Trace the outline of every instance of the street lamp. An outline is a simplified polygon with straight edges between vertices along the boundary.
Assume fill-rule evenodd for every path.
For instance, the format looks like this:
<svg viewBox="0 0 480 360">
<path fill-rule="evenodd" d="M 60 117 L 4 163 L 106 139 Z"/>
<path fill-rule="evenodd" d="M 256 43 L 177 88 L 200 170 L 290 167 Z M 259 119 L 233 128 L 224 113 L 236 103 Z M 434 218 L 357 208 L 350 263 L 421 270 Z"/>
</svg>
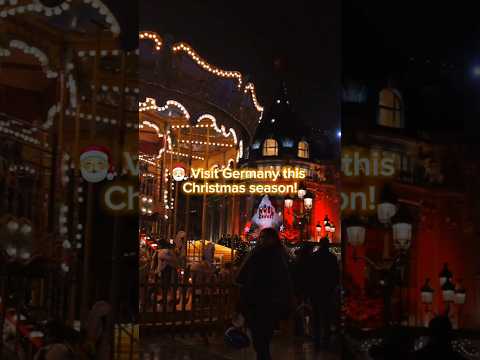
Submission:
<svg viewBox="0 0 480 360">
<path fill-rule="evenodd" d="M 308 193 L 306 194 L 305 195 L 303 199 L 304 203 L 304 205 L 306 210 L 309 211 L 313 208 L 313 198 L 311 194 L 312 193 Z"/>
<path fill-rule="evenodd" d="M 442 289 L 442 296 L 445 303 L 450 303 L 454 302 L 455 298 L 455 287 L 453 283 L 451 282 L 449 278 L 447 278 L 441 289 Z"/>
<path fill-rule="evenodd" d="M 422 303 L 426 305 L 431 304 L 432 304 L 433 300 L 434 289 L 430 286 L 430 280 L 428 277 L 425 282 L 425 283 L 421 289 L 421 297 Z"/>
<path fill-rule="evenodd" d="M 443 268 L 439 274 L 439 281 L 441 288 L 447 281 L 448 280 L 449 280 L 454 277 L 453 276 L 452 272 L 450 271 L 448 267 L 448 263 L 444 263 L 444 264 Z"/>
<path fill-rule="evenodd" d="M 307 191 L 304 185 L 302 184 L 301 184 L 298 189 L 297 194 L 300 199 L 303 199 L 304 197 L 307 193 Z"/>
<path fill-rule="evenodd" d="M 395 204 L 395 198 L 389 186 L 385 186 L 382 192 L 381 197 L 381 202 L 377 206 L 377 217 L 380 223 L 384 225 L 388 225 L 392 217 L 396 214 L 397 210 Z"/>
<path fill-rule="evenodd" d="M 293 199 L 289 196 L 287 196 L 284 200 L 284 207 L 287 209 L 289 209 L 293 207 Z"/>
<path fill-rule="evenodd" d="M 459 283 L 456 289 L 455 290 L 455 296 L 454 300 L 455 304 L 460 305 L 464 305 L 466 301 L 466 291 L 464 287 L 463 286 L 461 281 L 459 281 Z"/>
<path fill-rule="evenodd" d="M 412 231 L 412 225 L 407 223 L 397 223 L 392 225 L 393 232 L 393 236 L 395 247 L 400 250 L 405 251 L 409 249 L 411 243 Z"/>
<path fill-rule="evenodd" d="M 322 227 L 320 223 L 317 223 L 316 228 L 315 226 L 316 230 L 317 238 L 319 241 L 321 237 L 321 233 Z"/>
<path fill-rule="evenodd" d="M 347 230 L 347 240 L 349 244 L 355 248 L 364 244 L 365 240 L 365 227 L 360 225 L 352 225 L 347 227 L 346 232 Z"/>
<path fill-rule="evenodd" d="M 329 232 L 330 230 L 330 228 L 331 224 L 329 220 L 328 215 L 325 215 L 324 220 L 324 226 L 326 231 Z"/>
</svg>

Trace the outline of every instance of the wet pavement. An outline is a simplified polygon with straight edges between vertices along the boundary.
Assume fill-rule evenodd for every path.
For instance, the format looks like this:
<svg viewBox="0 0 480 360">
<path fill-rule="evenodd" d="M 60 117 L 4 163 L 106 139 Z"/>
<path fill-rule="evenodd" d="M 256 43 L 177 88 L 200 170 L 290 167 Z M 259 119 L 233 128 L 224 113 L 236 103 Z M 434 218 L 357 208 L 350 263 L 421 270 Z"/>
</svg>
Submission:
<svg viewBox="0 0 480 360">
<path fill-rule="evenodd" d="M 172 338 L 150 339 L 144 346 L 143 360 L 256 360 L 255 353 L 251 347 L 247 349 L 239 350 L 233 349 L 225 345 L 222 338 L 209 338 L 209 344 L 207 345 L 204 340 L 199 337 L 185 338 Z M 296 338 L 292 339 L 276 336 L 272 344 L 272 358 L 275 360 L 336 360 L 341 358 L 338 350 L 333 349 L 315 354 L 313 344 L 308 340 Z"/>
</svg>

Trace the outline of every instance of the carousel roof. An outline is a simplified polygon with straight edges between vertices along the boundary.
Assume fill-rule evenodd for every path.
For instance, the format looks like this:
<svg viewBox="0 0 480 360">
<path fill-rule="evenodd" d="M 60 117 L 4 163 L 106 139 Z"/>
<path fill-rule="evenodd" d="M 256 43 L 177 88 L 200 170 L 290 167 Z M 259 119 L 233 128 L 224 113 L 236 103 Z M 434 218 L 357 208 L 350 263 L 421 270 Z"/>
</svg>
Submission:
<svg viewBox="0 0 480 360">
<path fill-rule="evenodd" d="M 263 111 L 263 107 L 257 99 L 254 83 L 248 81 L 242 73 L 236 70 L 226 70 L 210 63 L 204 58 L 189 44 L 182 42 L 175 42 L 169 37 L 163 37 L 151 31 L 141 31 L 139 35 L 140 45 L 141 78 L 144 79 L 145 96 L 155 99 L 160 109 L 173 109 L 166 105 L 176 103 L 181 111 L 189 114 L 189 120 L 193 123 L 201 116 L 207 113 L 218 119 L 220 125 L 228 127 L 234 127 L 248 134 L 251 139 Z"/>
</svg>

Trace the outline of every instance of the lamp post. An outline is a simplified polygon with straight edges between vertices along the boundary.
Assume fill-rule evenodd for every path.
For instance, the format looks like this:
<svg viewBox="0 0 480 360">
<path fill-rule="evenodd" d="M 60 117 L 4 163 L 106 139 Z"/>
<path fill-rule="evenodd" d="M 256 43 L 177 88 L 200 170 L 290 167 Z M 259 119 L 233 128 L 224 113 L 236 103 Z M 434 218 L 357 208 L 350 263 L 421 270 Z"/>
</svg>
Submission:
<svg viewBox="0 0 480 360">
<path fill-rule="evenodd" d="M 396 200 L 395 196 L 392 192 L 389 186 L 385 186 L 382 191 L 380 199 L 382 200 L 377 206 L 377 218 L 380 224 L 387 228 L 391 225 L 391 220 L 396 213 L 397 212 L 397 208 L 395 204 Z M 388 230 L 384 235 L 384 240 L 383 259 L 385 260 L 389 259 L 390 255 L 390 234 Z"/>
<path fill-rule="evenodd" d="M 391 223 L 394 243 L 397 253 L 392 260 L 389 256 L 389 232 L 386 233 L 384 240 L 384 254 L 382 263 L 378 264 L 366 256 L 358 257 L 356 254 L 356 248 L 364 244 L 366 231 L 364 225 L 357 219 L 350 220 L 346 229 L 347 233 L 347 241 L 353 248 L 353 257 L 354 261 L 363 260 L 372 268 L 385 274 L 385 278 L 380 282 L 383 287 L 384 301 L 384 314 L 385 324 L 389 325 L 391 321 L 391 301 L 395 287 L 403 285 L 405 268 L 407 261 L 407 254 L 411 244 L 412 236 L 412 225 L 409 218 L 406 213 L 407 210 L 399 211 L 396 217 L 393 217 L 397 211 L 397 206 L 389 202 L 380 203 L 377 213 L 378 219 L 387 229 Z M 400 296 L 400 307 L 402 307 L 402 293 Z M 400 309 L 401 314 L 403 309 Z"/>
<path fill-rule="evenodd" d="M 453 273 L 449 270 L 448 266 L 448 263 L 444 263 L 444 265 L 440 273 L 439 274 L 439 281 L 441 288 L 447 281 L 448 280 L 453 278 Z"/>
<path fill-rule="evenodd" d="M 317 241 L 320 241 L 321 237 L 321 235 L 322 225 L 319 223 L 317 223 L 316 228 L 316 237 Z"/>
<path fill-rule="evenodd" d="M 304 185 L 302 184 L 301 183 L 297 192 L 298 197 L 301 199 L 305 198 L 304 197 L 307 193 L 307 191 Z"/>
<path fill-rule="evenodd" d="M 310 234 L 309 228 L 310 224 L 310 214 L 313 207 L 313 196 L 311 192 L 306 192 L 303 198 L 303 203 L 305 211 L 304 218 L 304 224 L 306 231 L 306 236 L 307 240 L 309 240 Z"/>
<path fill-rule="evenodd" d="M 433 304 L 434 289 L 431 287 L 429 278 L 427 278 L 424 284 L 421 289 L 421 300 L 424 305 L 427 318 L 424 324 L 427 325 L 430 319 L 429 320 L 429 315 L 432 311 L 431 310 L 432 302 Z"/>
<path fill-rule="evenodd" d="M 330 220 L 328 217 L 328 215 L 325 215 L 324 222 L 324 226 L 325 230 L 327 233 L 327 238 L 330 238 L 330 242 L 331 241 L 333 241 L 333 234 L 335 233 L 336 229 L 334 225 Z M 330 233 L 330 237 L 329 236 Z"/>
<path fill-rule="evenodd" d="M 288 197 L 285 197 L 284 202 L 284 209 L 289 209 L 293 207 L 293 200 L 290 196 L 286 196 Z"/>
<path fill-rule="evenodd" d="M 457 308 L 457 328 L 460 324 L 463 306 L 466 302 L 467 296 L 467 292 L 462 283 L 461 278 L 456 285 L 453 281 L 453 273 L 449 270 L 447 262 L 445 263 L 439 275 L 439 280 L 441 292 L 441 299 L 445 305 L 445 315 L 450 316 L 451 305 L 455 304 Z M 426 304 L 428 299 L 429 304 L 433 303 L 433 295 L 434 291 L 432 288 L 430 298 L 426 297 L 425 285 L 421 290 L 422 303 Z M 429 284 L 429 279 L 425 282 Z M 428 309 L 426 308 L 428 314 Z"/>
</svg>

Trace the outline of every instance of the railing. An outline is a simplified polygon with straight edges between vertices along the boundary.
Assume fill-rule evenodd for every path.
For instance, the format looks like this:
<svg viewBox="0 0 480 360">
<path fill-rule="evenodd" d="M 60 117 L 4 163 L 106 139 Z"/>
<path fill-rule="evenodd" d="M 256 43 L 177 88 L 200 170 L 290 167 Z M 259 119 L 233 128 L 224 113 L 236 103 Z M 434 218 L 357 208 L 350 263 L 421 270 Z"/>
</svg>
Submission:
<svg viewBox="0 0 480 360">
<path fill-rule="evenodd" d="M 154 274 L 146 274 L 140 284 L 140 324 L 142 337 L 167 333 L 171 335 L 178 334 L 199 334 L 205 336 L 224 329 L 233 314 L 236 293 L 230 277 L 191 271 L 189 270 L 179 271 L 172 269 L 169 274 L 164 274 L 162 278 Z"/>
<path fill-rule="evenodd" d="M 70 284 L 56 270 L 52 269 L 50 264 L 24 265 L 11 263 L 0 267 L 0 354 L 14 354 L 20 359 L 25 360 L 32 359 L 37 351 L 42 347 L 44 338 L 38 335 L 48 332 L 44 324 L 48 321 L 55 321 L 65 326 L 67 320 L 65 316 L 70 304 Z"/>
<path fill-rule="evenodd" d="M 114 360 L 138 360 L 140 357 L 139 353 L 140 349 L 139 342 L 139 326 L 136 324 L 115 324 L 114 339 L 114 349 L 113 356 Z"/>
</svg>

